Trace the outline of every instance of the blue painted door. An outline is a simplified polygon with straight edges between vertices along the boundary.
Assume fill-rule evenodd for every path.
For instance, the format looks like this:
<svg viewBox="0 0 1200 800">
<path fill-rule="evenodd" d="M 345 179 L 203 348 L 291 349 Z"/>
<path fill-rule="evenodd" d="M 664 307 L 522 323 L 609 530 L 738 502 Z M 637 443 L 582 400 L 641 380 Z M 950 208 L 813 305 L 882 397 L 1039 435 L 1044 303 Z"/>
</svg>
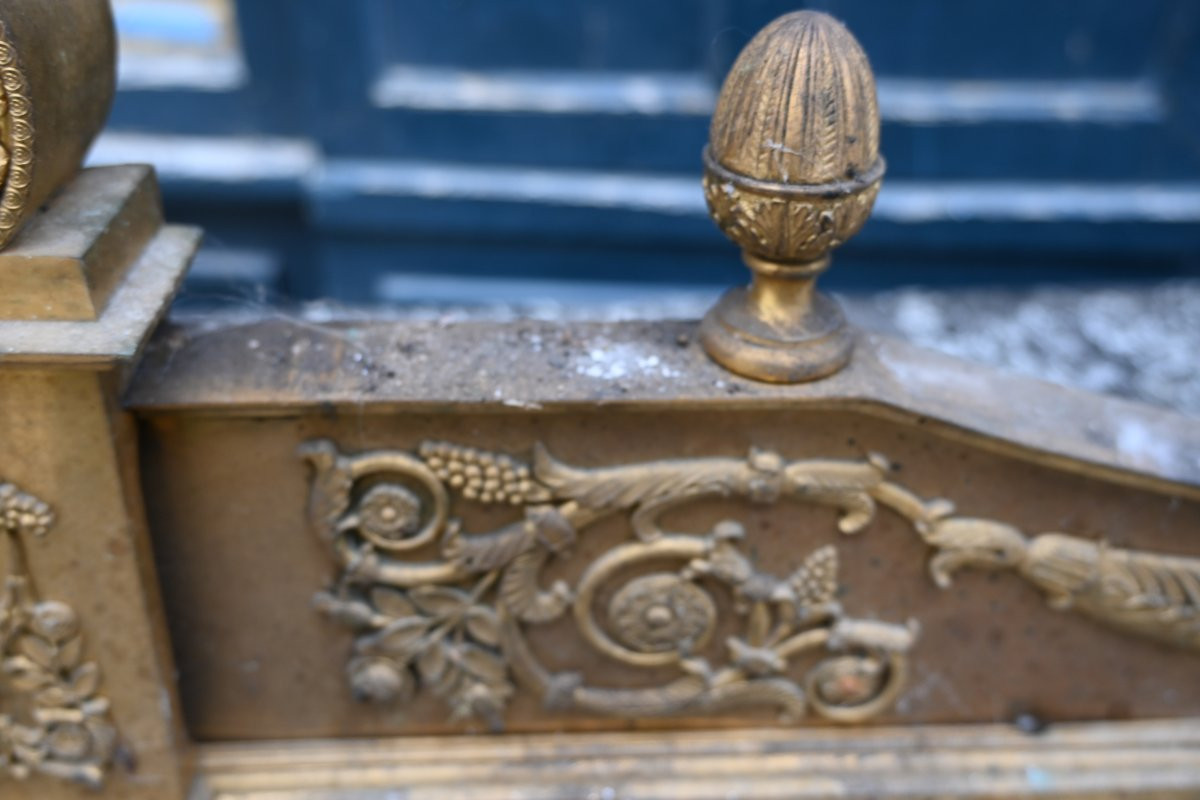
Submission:
<svg viewBox="0 0 1200 800">
<path fill-rule="evenodd" d="M 415 300 L 425 286 L 466 293 L 495 290 L 505 280 L 727 284 L 743 277 L 738 256 L 707 220 L 699 187 L 699 156 L 719 83 L 740 48 L 762 26 L 799 3 L 764 0 L 245 0 L 225 19 L 220 0 L 118 0 L 130 55 L 109 136 L 96 157 L 138 156 L 159 162 L 172 216 L 206 224 L 211 238 L 200 279 L 261 282 L 295 297 L 330 296 L 352 301 Z M 1200 272 L 1200 4 L 1187 0 L 828 0 L 805 3 L 843 19 L 866 48 L 878 78 L 888 176 L 872 222 L 838 254 L 831 286 L 1142 279 Z M 155 52 L 154 36 L 175 42 Z"/>
</svg>

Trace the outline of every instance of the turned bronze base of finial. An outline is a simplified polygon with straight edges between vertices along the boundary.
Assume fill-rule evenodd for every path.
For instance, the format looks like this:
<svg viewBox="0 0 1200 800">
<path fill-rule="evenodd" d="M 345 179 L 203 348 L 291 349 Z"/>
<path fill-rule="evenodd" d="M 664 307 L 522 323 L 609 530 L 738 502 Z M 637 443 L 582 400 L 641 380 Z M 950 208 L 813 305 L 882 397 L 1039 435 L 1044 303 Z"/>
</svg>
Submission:
<svg viewBox="0 0 1200 800">
<path fill-rule="evenodd" d="M 791 383 L 823 378 L 847 364 L 855 340 L 837 303 L 816 291 L 814 281 L 830 265 L 829 253 L 859 231 L 870 214 L 886 166 L 879 152 L 879 117 L 873 77 L 861 48 L 842 24 L 822 12 L 802 11 L 780 17 L 752 39 L 734 64 L 721 91 L 704 155 L 704 190 L 710 213 L 720 229 L 742 249 L 745 261 L 755 275 L 749 288 L 731 290 L 705 318 L 700 336 L 710 357 L 732 372 L 761 381 Z"/>
<path fill-rule="evenodd" d="M 823 378 L 842 368 L 851 357 L 855 337 L 836 301 L 816 289 L 816 278 L 830 266 L 830 251 L 861 228 L 871 211 L 886 165 L 881 157 L 849 179 L 816 185 L 796 185 L 755 179 L 734 172 L 715 161 L 710 148 L 705 151 L 704 188 L 710 211 L 724 232 L 743 248 L 743 259 L 754 275 L 750 286 L 729 290 L 703 320 L 700 339 L 709 355 L 726 369 L 751 379 L 777 383 L 795 383 Z"/>
<path fill-rule="evenodd" d="M 836 372 L 848 362 L 854 346 L 854 335 L 836 301 L 815 289 L 814 278 L 829 266 L 828 256 L 812 262 L 791 264 L 767 262 L 746 253 L 745 261 L 755 274 L 750 286 L 731 290 L 707 313 L 701 327 L 701 341 L 709 355 L 728 370 L 756 380 L 779 383 L 794 383 L 818 379 Z"/>
</svg>

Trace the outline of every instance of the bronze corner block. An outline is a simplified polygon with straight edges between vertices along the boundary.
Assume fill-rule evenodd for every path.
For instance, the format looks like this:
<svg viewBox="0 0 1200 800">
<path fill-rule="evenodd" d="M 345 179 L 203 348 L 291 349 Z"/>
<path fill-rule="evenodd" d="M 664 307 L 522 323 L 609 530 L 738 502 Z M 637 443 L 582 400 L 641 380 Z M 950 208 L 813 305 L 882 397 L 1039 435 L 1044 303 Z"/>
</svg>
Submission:
<svg viewBox="0 0 1200 800">
<path fill-rule="evenodd" d="M 61 800 L 86 796 L 156 800 L 184 796 L 187 752 L 141 499 L 133 421 L 120 407 L 120 396 L 156 322 L 165 312 L 196 248 L 198 231 L 163 224 L 158 185 L 150 166 L 121 166 L 80 171 L 83 158 L 107 116 L 116 85 L 115 34 L 108 0 L 10 0 L 0 4 L 0 539 L 4 539 L 0 593 L 0 796 Z"/>
</svg>

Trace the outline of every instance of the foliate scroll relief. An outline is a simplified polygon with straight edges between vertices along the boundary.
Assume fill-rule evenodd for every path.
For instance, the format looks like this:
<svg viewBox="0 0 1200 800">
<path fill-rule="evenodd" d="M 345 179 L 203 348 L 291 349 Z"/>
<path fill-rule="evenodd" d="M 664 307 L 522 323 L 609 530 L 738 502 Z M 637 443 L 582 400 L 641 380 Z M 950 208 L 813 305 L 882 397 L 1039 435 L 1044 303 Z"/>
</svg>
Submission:
<svg viewBox="0 0 1200 800">
<path fill-rule="evenodd" d="M 547 708 L 634 717 L 707 714 L 767 707 L 794 721 L 813 713 L 837 722 L 862 722 L 889 708 L 904 686 L 907 654 L 915 643 L 916 626 L 853 618 L 837 602 L 837 550 L 828 544 L 815 550 L 789 575 L 764 570 L 748 555 L 742 525 L 729 519 L 702 533 L 665 530 L 659 523 L 663 511 L 706 498 L 743 498 L 768 505 L 785 499 L 836 508 L 842 534 L 858 533 L 871 523 L 880 504 L 901 515 L 935 552 L 929 564 L 931 578 L 943 588 L 961 567 L 1010 570 L 1044 590 L 1054 608 L 1071 608 L 1124 631 L 1200 650 L 1200 561 L 1125 550 L 1055 532 L 1032 537 L 1002 522 L 957 516 L 948 499 L 925 500 L 889 479 L 890 465 L 878 454 L 862 461 L 786 460 L 774 452 L 754 450 L 747 457 L 670 460 L 582 470 L 557 461 L 538 445 L 531 465 L 504 455 L 429 441 L 414 454 L 388 450 L 345 456 L 327 439 L 306 443 L 301 451 L 314 468 L 309 510 L 311 525 L 341 567 L 335 584 L 315 597 L 318 608 L 357 633 L 346 674 L 354 694 L 363 701 L 402 705 L 420 690 L 442 697 L 454 718 L 479 718 L 500 729 L 508 702 L 520 687 L 536 692 Z M 550 670 L 539 658 L 527 635 L 529 629 L 564 618 L 570 620 L 588 646 L 629 668 L 675 672 L 666 683 L 636 688 L 591 685 L 579 672 Z M 543 582 L 542 569 L 554 559 L 569 559 L 573 545 L 598 519 L 626 514 L 633 536 L 587 563 L 575 584 Z M 451 492 L 476 503 L 512 505 L 522 517 L 486 533 L 467 533 L 449 514 Z"/>
<path fill-rule="evenodd" d="M 742 247 L 753 252 L 765 252 L 782 260 L 809 260 L 818 258 L 849 239 L 862 228 L 869 216 L 879 190 L 878 181 L 857 193 L 831 197 L 807 196 L 789 197 L 757 192 L 707 172 L 704 178 L 704 191 L 711 217 L 725 233 Z"/>
<path fill-rule="evenodd" d="M 85 660 L 83 638 L 76 612 L 64 603 L 38 598 L 33 579 L 27 571 L 22 538 L 46 536 L 54 520 L 49 506 L 9 483 L 0 482 L 0 536 L 8 541 L 7 572 L 0 594 L 0 769 L 21 780 L 36 773 L 99 788 L 114 752 L 117 736 L 109 716 L 109 701 L 99 693 L 101 677 L 97 664 Z"/>
<path fill-rule="evenodd" d="M 479 718 L 498 729 L 517 687 L 534 691 L 548 708 L 633 717 L 742 711 L 764 706 L 794 720 L 812 713 L 847 723 L 869 718 L 891 705 L 904 682 L 906 655 L 916 635 L 910 627 L 850 617 L 837 602 L 837 553 L 831 545 L 818 548 L 788 575 L 763 570 L 747 555 L 742 525 L 725 520 L 703 534 L 663 530 L 658 518 L 665 509 L 706 497 L 743 497 L 769 504 L 789 495 L 840 507 L 843 530 L 857 530 L 869 520 L 874 506 L 869 491 L 882 474 L 876 465 L 821 461 L 786 463 L 776 454 L 755 451 L 750 457 L 657 462 L 596 470 L 574 470 L 538 447 L 533 464 L 449 444 L 425 443 L 416 455 L 390 451 L 344 456 L 328 440 L 305 444 L 303 453 L 315 467 L 310 509 L 311 522 L 342 568 L 335 585 L 315 598 L 319 608 L 357 632 L 347 674 L 354 695 L 367 701 L 402 704 L 420 690 L 442 697 L 454 718 Z M 675 673 L 672 679 L 640 687 L 594 685 L 579 672 L 547 669 L 526 636 L 529 628 L 569 619 L 588 647 L 630 668 Z M 634 536 L 585 565 L 575 584 L 545 583 L 541 571 L 553 559 L 564 559 L 591 524 L 613 514 L 628 514 Z M 522 518 L 495 531 L 468 534 L 448 514 L 450 492 L 479 503 L 511 505 Z"/>
</svg>

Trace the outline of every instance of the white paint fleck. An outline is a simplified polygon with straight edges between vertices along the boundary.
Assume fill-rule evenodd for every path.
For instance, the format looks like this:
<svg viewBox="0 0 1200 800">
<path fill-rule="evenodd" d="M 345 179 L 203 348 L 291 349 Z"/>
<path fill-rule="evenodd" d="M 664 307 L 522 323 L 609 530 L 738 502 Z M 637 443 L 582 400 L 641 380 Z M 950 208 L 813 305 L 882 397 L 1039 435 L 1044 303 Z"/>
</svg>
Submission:
<svg viewBox="0 0 1200 800">
<path fill-rule="evenodd" d="M 512 398 L 502 400 L 502 404 L 505 406 L 529 410 L 539 410 L 543 408 L 542 404 L 537 402 L 521 400 Z"/>
<path fill-rule="evenodd" d="M 588 377 L 605 380 L 617 380 L 622 378 L 638 376 L 655 376 L 665 378 L 671 378 L 680 376 L 679 370 L 665 363 L 659 355 L 651 353 L 647 354 L 641 345 L 634 343 L 613 343 L 601 342 L 587 349 L 584 357 L 576 359 L 574 367 L 576 373 Z"/>
</svg>

